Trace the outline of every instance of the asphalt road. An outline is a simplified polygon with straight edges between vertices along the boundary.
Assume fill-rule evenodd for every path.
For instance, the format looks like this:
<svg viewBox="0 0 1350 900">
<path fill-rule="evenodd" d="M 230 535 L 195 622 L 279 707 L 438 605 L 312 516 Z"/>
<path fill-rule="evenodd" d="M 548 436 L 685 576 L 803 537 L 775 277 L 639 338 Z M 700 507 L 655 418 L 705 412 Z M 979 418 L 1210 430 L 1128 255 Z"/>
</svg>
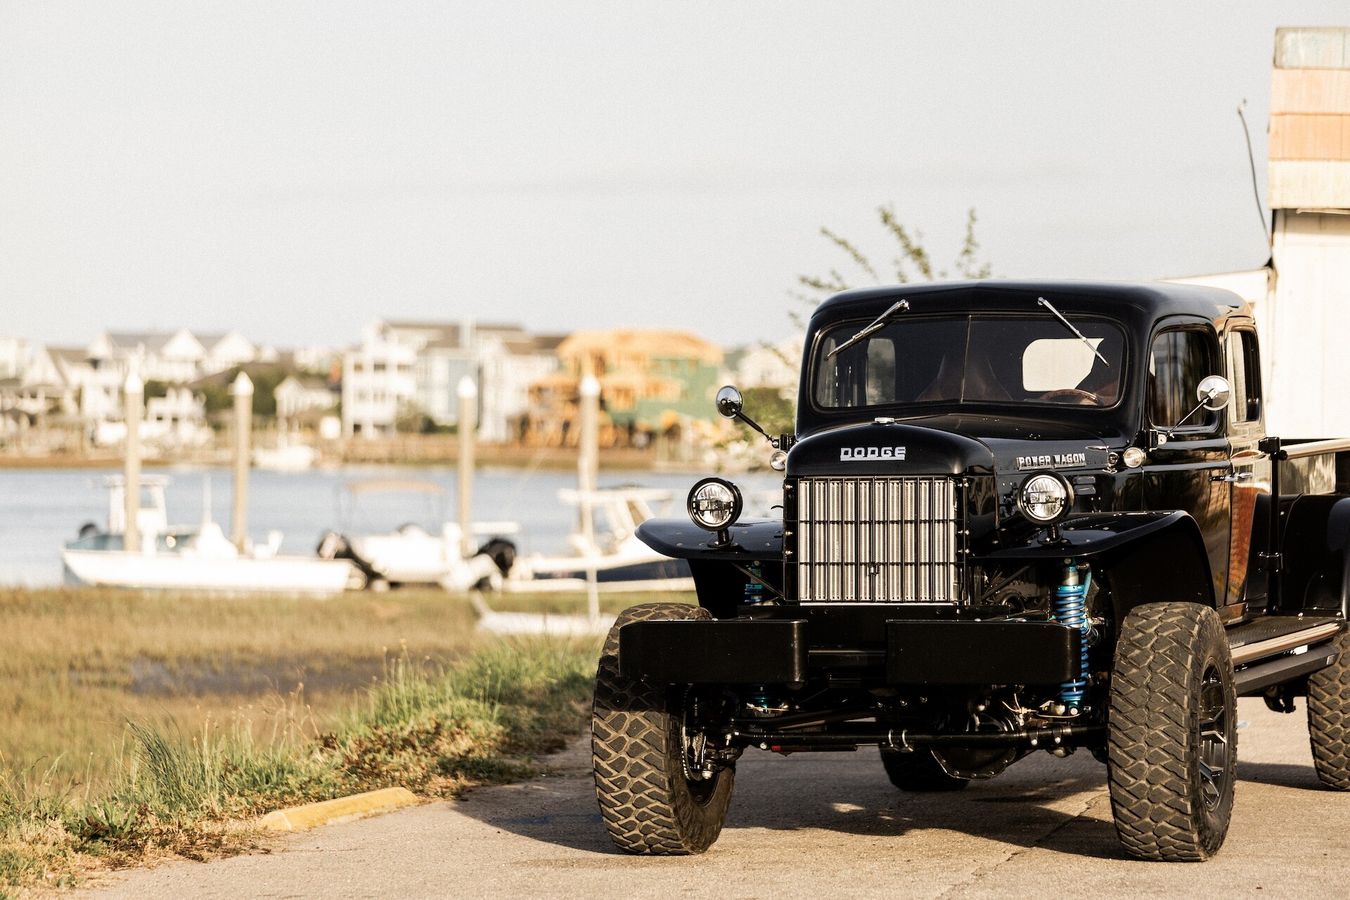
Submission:
<svg viewBox="0 0 1350 900">
<path fill-rule="evenodd" d="M 886 896 L 890 897 L 1085 896 L 1344 896 L 1350 889 L 1350 795 L 1322 790 L 1312 770 L 1303 710 L 1287 717 L 1267 711 L 1259 700 L 1242 700 L 1237 808 L 1226 845 L 1216 859 L 1204 864 L 1149 864 L 1127 859 L 1116 844 L 1102 766 L 1083 751 L 1063 761 L 1041 753 L 1020 762 L 998 777 L 955 795 L 905 795 L 890 788 L 875 751 L 787 757 L 749 751 L 740 764 L 733 810 L 719 842 L 703 857 L 665 859 L 625 857 L 609 845 L 596 812 L 584 746 L 579 742 L 556 760 L 556 773 L 522 784 L 480 790 L 459 801 L 433 803 L 372 819 L 330 826 L 280 841 L 275 852 L 204 863 L 179 862 L 113 876 L 91 891 L 99 896 L 136 898 L 223 897 L 691 897 Z"/>
</svg>

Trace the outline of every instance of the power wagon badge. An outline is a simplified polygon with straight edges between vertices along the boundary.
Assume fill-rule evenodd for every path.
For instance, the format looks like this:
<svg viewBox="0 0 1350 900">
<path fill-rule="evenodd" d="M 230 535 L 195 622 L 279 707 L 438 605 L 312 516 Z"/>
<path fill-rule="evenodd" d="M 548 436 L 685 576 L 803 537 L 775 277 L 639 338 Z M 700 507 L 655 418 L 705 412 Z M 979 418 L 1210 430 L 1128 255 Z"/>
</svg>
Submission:
<svg viewBox="0 0 1350 900">
<path fill-rule="evenodd" d="M 1049 468 L 1082 467 L 1086 465 L 1086 454 L 1079 452 L 1070 453 L 1026 456 L 1016 456 L 1015 463 L 1018 470 Z"/>
</svg>

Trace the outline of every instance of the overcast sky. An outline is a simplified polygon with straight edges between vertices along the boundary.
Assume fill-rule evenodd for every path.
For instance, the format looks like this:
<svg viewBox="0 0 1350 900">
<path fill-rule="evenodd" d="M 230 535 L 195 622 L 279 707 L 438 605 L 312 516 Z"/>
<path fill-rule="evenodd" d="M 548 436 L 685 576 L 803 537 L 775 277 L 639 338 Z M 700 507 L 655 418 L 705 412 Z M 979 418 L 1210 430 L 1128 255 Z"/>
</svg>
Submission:
<svg viewBox="0 0 1350 900">
<path fill-rule="evenodd" d="M 1267 258 L 1235 105 L 1247 98 L 1262 197 L 1271 60 L 1276 25 L 1350 25 L 1345 1 L 1290 4 L 810 3 L 364 3 L 0 2 L 0 333 L 82 344 L 106 327 L 237 329 L 275 345 L 355 342 L 362 324 L 376 317 L 516 320 L 539 332 L 622 325 L 687 328 L 725 344 L 786 336 L 794 277 L 842 262 L 817 231 L 827 224 L 882 257 L 887 249 L 872 210 L 887 202 L 924 235 L 938 261 L 955 256 L 966 208 L 976 207 L 984 252 L 997 275 L 1148 278 L 1255 267 Z"/>
</svg>

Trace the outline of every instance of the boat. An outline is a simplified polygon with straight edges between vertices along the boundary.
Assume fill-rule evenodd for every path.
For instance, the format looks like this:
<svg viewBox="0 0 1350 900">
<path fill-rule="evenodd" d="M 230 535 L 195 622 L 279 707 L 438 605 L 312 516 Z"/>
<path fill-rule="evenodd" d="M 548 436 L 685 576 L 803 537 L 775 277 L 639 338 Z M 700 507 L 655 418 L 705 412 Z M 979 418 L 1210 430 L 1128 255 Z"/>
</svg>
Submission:
<svg viewBox="0 0 1350 900">
<path fill-rule="evenodd" d="M 453 591 L 462 591 L 480 585 L 496 587 L 511 568 L 517 551 L 509 537 L 519 532 L 519 524 L 507 521 L 473 522 L 471 528 L 473 552 L 465 555 L 461 529 L 457 522 L 445 520 L 445 499 L 449 491 L 436 482 L 413 479 L 375 479 L 347 482 L 339 498 L 339 516 L 343 530 L 327 532 L 319 544 L 319 556 L 349 560 L 366 574 L 370 586 L 375 589 L 405 585 L 442 585 Z M 438 525 L 430 529 L 417 522 L 408 522 L 391 531 L 359 534 L 352 527 L 356 507 L 363 496 L 399 494 L 419 494 L 431 502 Z"/>
<path fill-rule="evenodd" d="M 61 554 L 67 582 L 87 586 L 248 593 L 331 595 L 365 583 L 360 571 L 348 561 L 279 554 L 282 533 L 270 532 L 266 544 L 250 544 L 243 553 L 227 539 L 219 525 L 210 520 L 208 499 L 204 521 L 198 526 L 169 525 L 164 492 L 169 480 L 161 476 L 145 476 L 141 483 L 141 503 L 136 520 L 141 537 L 141 548 L 134 552 L 125 549 L 125 479 L 116 475 L 105 480 L 109 501 L 107 525 L 102 529 L 90 522 L 81 528 L 78 538 L 65 544 Z"/>
<path fill-rule="evenodd" d="M 256 447 L 253 452 L 253 462 L 255 467 L 262 470 L 287 473 L 305 471 L 313 467 L 318 455 L 314 447 L 301 443 L 292 443 L 288 441 L 279 441 L 275 447 Z"/>
<path fill-rule="evenodd" d="M 534 555 L 517 558 L 502 586 L 505 591 L 522 592 L 587 590 L 593 582 L 600 592 L 645 591 L 693 591 L 694 583 L 688 564 L 653 551 L 636 537 L 637 527 L 670 505 L 674 494 L 668 490 L 625 486 L 590 490 L 564 489 L 559 492 L 560 500 L 578 509 L 579 526 L 570 539 L 571 553 L 557 556 Z"/>
</svg>

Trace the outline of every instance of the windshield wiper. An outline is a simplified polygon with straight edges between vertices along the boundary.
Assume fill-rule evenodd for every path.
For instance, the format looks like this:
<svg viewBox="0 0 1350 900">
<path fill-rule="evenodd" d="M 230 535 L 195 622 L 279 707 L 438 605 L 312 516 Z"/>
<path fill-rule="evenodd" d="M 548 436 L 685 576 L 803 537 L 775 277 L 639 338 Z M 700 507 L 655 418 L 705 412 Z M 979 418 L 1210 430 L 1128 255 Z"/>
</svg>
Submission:
<svg viewBox="0 0 1350 900">
<path fill-rule="evenodd" d="M 1045 307 L 1053 314 L 1075 335 L 1109 368 L 1109 362 L 1089 340 L 1063 315 L 1043 297 L 1038 297 L 1037 303 Z"/>
<path fill-rule="evenodd" d="M 834 356 L 857 343 L 864 338 L 878 330 L 886 324 L 887 320 L 897 312 L 909 310 L 909 302 L 903 299 L 894 304 L 861 330 L 826 354 L 827 359 Z"/>
</svg>

